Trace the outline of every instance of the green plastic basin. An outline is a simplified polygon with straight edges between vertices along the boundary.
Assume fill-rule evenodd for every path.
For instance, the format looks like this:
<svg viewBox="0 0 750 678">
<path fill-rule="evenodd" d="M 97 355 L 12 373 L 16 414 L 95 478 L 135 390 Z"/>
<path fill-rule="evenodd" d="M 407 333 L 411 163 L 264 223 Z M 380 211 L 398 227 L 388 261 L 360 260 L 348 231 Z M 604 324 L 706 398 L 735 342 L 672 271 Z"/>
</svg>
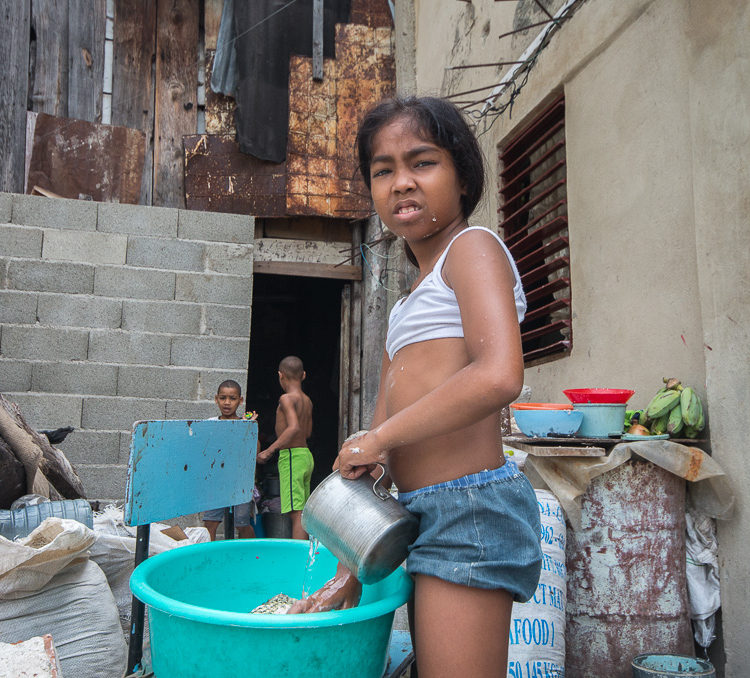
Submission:
<svg viewBox="0 0 750 678">
<path fill-rule="evenodd" d="M 281 592 L 299 599 L 303 589 L 314 591 L 335 574 L 336 560 L 321 544 L 309 573 L 305 574 L 310 544 L 302 540 L 254 539 L 217 541 L 182 547 L 153 556 L 136 567 L 129 582 L 133 594 L 147 606 L 153 670 L 157 678 L 235 678 L 242 675 L 305 678 L 331 675 L 381 678 L 385 669 L 394 611 L 406 602 L 413 590 L 410 578 L 401 567 L 381 581 L 364 587 L 361 603 L 354 609 L 302 615 L 250 614 L 250 610 Z"/>
</svg>

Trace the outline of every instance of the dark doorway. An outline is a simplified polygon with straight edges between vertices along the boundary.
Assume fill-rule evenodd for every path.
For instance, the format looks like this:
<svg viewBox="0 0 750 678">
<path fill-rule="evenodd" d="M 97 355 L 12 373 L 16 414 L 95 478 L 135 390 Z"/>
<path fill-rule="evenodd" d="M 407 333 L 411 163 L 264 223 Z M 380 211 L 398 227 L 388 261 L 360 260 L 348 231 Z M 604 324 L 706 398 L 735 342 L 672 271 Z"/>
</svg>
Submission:
<svg viewBox="0 0 750 678">
<path fill-rule="evenodd" d="M 302 386 L 313 402 L 313 432 L 309 444 L 315 460 L 315 468 L 312 479 L 313 488 L 330 473 L 338 450 L 339 357 L 341 290 L 345 283 L 339 280 L 264 274 L 254 274 L 248 382 L 246 392 L 246 407 L 259 413 L 259 434 L 262 448 L 274 440 L 275 413 L 281 391 L 276 370 L 280 361 L 286 355 L 297 355 L 303 360 L 307 377 Z"/>
</svg>

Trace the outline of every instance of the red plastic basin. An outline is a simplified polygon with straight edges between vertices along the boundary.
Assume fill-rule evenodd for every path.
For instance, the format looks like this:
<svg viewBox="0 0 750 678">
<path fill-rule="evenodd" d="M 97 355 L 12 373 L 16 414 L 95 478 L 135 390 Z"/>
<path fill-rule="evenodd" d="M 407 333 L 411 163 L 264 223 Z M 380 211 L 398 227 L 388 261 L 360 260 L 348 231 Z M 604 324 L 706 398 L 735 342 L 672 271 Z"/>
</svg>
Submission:
<svg viewBox="0 0 750 678">
<path fill-rule="evenodd" d="M 589 388 L 587 389 L 568 389 L 563 391 L 570 401 L 575 404 L 595 403 L 602 404 L 625 404 L 635 392 L 634 390 L 626 389 L 596 388 Z"/>
</svg>

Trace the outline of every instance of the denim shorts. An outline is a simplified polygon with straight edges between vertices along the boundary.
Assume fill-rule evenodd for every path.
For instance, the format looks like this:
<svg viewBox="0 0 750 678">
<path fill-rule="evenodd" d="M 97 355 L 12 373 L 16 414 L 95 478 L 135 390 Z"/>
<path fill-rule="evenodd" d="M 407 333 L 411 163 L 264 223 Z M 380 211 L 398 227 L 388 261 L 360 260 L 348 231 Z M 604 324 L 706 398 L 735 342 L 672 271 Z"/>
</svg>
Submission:
<svg viewBox="0 0 750 678">
<path fill-rule="evenodd" d="M 540 540 L 541 526 L 536 495 L 528 480 L 511 459 L 501 467 L 468 475 L 457 479 L 398 494 L 399 502 L 420 520 L 419 535 L 410 548 L 405 567 L 410 574 L 425 574 L 458 584 L 482 589 L 503 589 L 512 593 L 515 601 L 525 602 L 534 595 L 539 580 L 542 558 Z"/>
<path fill-rule="evenodd" d="M 248 526 L 253 524 L 253 508 L 250 502 L 234 505 L 234 523 L 236 527 Z M 220 522 L 224 520 L 224 507 L 217 509 L 213 509 L 203 512 L 201 517 L 203 521 L 216 521 Z"/>
</svg>

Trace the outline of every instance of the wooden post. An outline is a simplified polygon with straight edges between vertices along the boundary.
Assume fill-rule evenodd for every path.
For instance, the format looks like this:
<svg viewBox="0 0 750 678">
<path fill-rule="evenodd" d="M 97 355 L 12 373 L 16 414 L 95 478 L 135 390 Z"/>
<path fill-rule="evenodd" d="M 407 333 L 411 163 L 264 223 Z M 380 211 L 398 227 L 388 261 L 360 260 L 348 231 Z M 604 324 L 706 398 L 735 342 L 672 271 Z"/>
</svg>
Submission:
<svg viewBox="0 0 750 678">
<path fill-rule="evenodd" d="M 157 6 L 156 91 L 155 116 L 154 191 L 153 205 L 171 207 L 184 207 L 183 135 L 194 134 L 197 129 L 197 60 L 199 13 L 199 4 L 193 0 L 174 0 L 168 3 L 160 2 Z"/>
<path fill-rule="evenodd" d="M 323 0 L 313 0 L 312 46 L 312 76 L 315 81 L 323 81 L 324 60 L 323 53 L 324 29 L 324 21 Z"/>
<path fill-rule="evenodd" d="M 156 44 L 156 0 L 115 0 L 112 99 L 112 124 L 142 130 L 146 136 L 143 171 L 139 204 L 152 205 L 154 138 L 154 81 L 153 66 Z"/>
<path fill-rule="evenodd" d="M 0 61 L 3 65 L 0 74 L 0 191 L 23 193 L 24 172 L 26 112 L 28 92 L 28 69 L 30 13 L 29 2 L 19 2 L 15 0 L 5 0 L 0 6 L 0 24 L 3 28 L 0 43 Z"/>
</svg>

